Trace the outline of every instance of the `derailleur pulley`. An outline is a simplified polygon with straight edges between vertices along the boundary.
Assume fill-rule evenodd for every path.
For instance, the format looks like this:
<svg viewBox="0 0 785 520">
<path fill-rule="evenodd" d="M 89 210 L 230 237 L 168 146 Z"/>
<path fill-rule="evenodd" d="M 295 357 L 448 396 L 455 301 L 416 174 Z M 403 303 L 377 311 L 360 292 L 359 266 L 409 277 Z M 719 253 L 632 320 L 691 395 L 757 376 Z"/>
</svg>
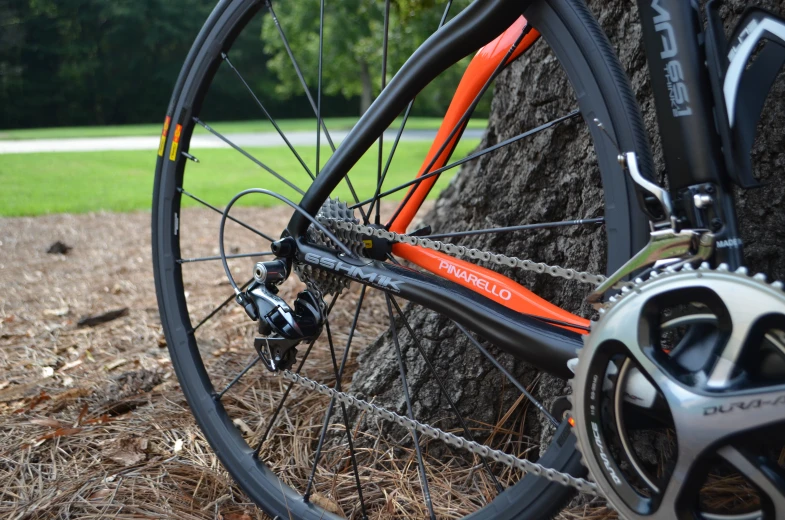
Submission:
<svg viewBox="0 0 785 520">
<path fill-rule="evenodd" d="M 254 280 L 246 290 L 237 294 L 236 300 L 244 309 L 251 319 L 258 322 L 258 331 L 262 336 L 255 338 L 254 345 L 259 355 L 269 370 L 274 371 L 291 368 L 295 361 L 297 352 L 296 347 L 300 342 L 313 340 L 320 335 L 324 322 L 324 316 L 320 297 L 310 290 L 299 292 L 292 309 L 278 294 L 278 285 L 288 277 L 289 267 L 285 260 L 276 260 L 267 262 L 258 262 L 254 269 Z"/>
</svg>

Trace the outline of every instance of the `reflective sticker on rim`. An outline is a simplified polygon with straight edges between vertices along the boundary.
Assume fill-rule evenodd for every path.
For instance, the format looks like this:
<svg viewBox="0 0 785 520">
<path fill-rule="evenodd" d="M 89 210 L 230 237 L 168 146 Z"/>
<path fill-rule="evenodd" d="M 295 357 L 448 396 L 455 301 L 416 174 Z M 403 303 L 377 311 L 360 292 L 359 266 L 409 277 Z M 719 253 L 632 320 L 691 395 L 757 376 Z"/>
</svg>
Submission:
<svg viewBox="0 0 785 520">
<path fill-rule="evenodd" d="M 159 144 L 158 153 L 159 157 L 163 157 L 165 145 L 169 130 L 171 121 L 171 116 L 166 116 Z"/>
<path fill-rule="evenodd" d="M 171 161 L 175 161 L 177 157 L 177 152 L 181 135 L 182 129 L 182 124 L 177 124 L 174 133 L 169 158 Z"/>
</svg>

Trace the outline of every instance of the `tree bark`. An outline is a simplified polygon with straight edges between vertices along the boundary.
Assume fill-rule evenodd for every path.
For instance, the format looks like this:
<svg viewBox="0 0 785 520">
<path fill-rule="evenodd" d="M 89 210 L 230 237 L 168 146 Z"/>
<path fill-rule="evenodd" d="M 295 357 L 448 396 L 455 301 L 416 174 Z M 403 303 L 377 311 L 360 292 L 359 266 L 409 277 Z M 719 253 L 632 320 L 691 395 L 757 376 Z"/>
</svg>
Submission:
<svg viewBox="0 0 785 520">
<path fill-rule="evenodd" d="M 373 100 L 373 89 L 368 65 L 364 61 L 360 63 L 361 84 L 362 88 L 360 100 L 360 115 L 364 115 L 370 106 Z"/>
<path fill-rule="evenodd" d="M 424 222 L 443 232 L 601 216 L 603 212 L 601 184 L 585 122 L 569 122 L 484 157 L 464 167 L 443 192 Z M 765 184 L 763 188 L 745 192 L 737 189 L 738 215 L 745 243 L 746 261 L 752 272 L 764 272 L 772 279 L 785 279 L 785 255 L 780 254 L 785 233 L 784 182 L 774 182 L 784 169 L 785 87 L 779 81 L 767 102 L 753 154 L 756 176 Z M 447 319 L 418 307 L 406 306 L 407 319 L 463 416 L 488 424 L 496 424 L 520 395 Z M 569 112 L 576 104 L 565 76 L 545 43 L 540 41 L 497 79 L 487 132 L 480 147 L 492 145 Z M 598 226 L 468 237 L 456 243 L 477 248 L 593 272 L 604 272 L 605 234 Z M 609 37 L 631 79 L 633 89 L 644 115 L 660 177 L 664 175 L 638 15 L 634 3 L 618 0 L 590 0 L 589 5 Z M 388 332 L 360 354 L 359 365 L 350 390 L 405 413 L 395 348 Z M 442 427 L 455 427 L 458 423 L 400 319 L 396 326 L 408 371 L 407 376 L 417 419 L 438 422 Z M 559 306 L 587 315 L 591 314 L 583 301 L 588 290 L 577 283 L 501 270 Z M 490 349 L 523 384 L 534 387 L 534 392 L 547 406 L 557 397 L 569 393 L 565 383 Z M 505 423 L 509 428 L 524 422 L 526 434 L 545 442 L 549 429 L 545 420 L 525 420 L 520 406 Z M 741 0 L 730 0 L 721 11 L 728 33 L 747 4 Z M 761 2 L 762 6 L 785 14 L 785 2 Z"/>
</svg>

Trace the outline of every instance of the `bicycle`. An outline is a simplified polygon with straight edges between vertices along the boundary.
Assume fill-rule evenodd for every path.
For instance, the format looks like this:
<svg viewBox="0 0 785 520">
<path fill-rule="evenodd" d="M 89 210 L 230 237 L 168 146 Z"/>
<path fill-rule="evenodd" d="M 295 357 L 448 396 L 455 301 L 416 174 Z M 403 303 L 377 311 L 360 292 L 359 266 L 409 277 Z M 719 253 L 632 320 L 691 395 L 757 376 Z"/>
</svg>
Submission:
<svg viewBox="0 0 785 520">
<path fill-rule="evenodd" d="M 552 518 L 576 492 L 603 496 L 624 518 L 785 518 L 785 474 L 778 461 L 785 400 L 785 300 L 781 284 L 746 274 L 731 188 L 755 186 L 748 155 L 763 102 L 784 58 L 782 47 L 762 41 L 785 43 L 785 21 L 770 12 L 750 8 L 727 41 L 713 0 L 707 4 L 705 33 L 696 6 L 677 0 L 638 2 L 669 187 L 659 186 L 640 113 L 625 74 L 600 27 L 581 0 L 477 1 L 448 21 L 449 1 L 438 30 L 412 54 L 337 149 L 321 116 L 324 1 L 320 2 L 318 93 L 314 100 L 270 0 L 220 1 L 196 39 L 176 83 L 161 137 L 152 212 L 154 270 L 161 319 L 177 377 L 200 428 L 227 470 L 253 501 L 274 518 L 326 518 L 338 514 L 396 516 L 415 506 L 404 494 L 419 487 L 423 503 L 412 515 L 487 518 Z M 424 228 L 405 234 L 437 179 L 443 172 L 562 123 L 583 119 L 596 157 L 605 205 L 601 217 L 539 227 L 603 225 L 607 276 L 468 247 L 459 243 L 463 237 L 538 228 L 528 224 L 447 234 Z M 398 299 L 440 314 L 530 402 L 538 415 L 553 423 L 547 449 L 539 458 L 530 445 L 497 442 L 492 433 L 479 443 L 448 394 Z M 578 108 L 562 117 L 449 163 L 477 102 L 502 71 L 540 41 L 549 46 L 575 92 Z M 262 11 L 272 18 L 316 118 L 317 166 L 312 172 L 230 58 L 233 40 Z M 393 153 L 383 168 L 380 147 L 378 172 L 366 199 L 355 188 L 353 167 L 401 113 L 405 115 L 391 150 L 397 148 L 414 97 L 441 72 L 479 48 L 416 178 L 389 190 L 383 186 Z M 219 66 L 237 76 L 313 182 L 305 191 L 200 119 L 206 94 Z M 236 194 L 222 210 L 184 187 L 194 160 L 189 145 L 195 126 L 201 126 L 250 159 L 300 201 L 255 186 Z M 341 382 L 354 369 L 353 387 L 362 388 L 349 356 L 365 298 L 380 294 L 402 394 L 397 412 L 347 393 Z M 234 324 L 248 343 L 254 336 L 254 359 L 233 377 L 223 377 L 197 342 L 197 331 L 234 303 L 240 307 Z M 401 334 L 424 359 L 434 383 L 458 420 L 453 433 L 417 420 L 407 381 Z M 546 301 L 492 266 L 580 282 L 593 287 L 587 298 L 600 313 L 595 322 Z M 220 305 L 194 319 L 184 283 L 184 267 L 194 262 L 220 262 L 234 292 Z M 573 396 L 548 409 L 487 350 L 487 343 L 549 374 L 571 380 Z M 221 214 L 217 255 L 183 257 L 184 198 Z M 275 237 L 230 214 L 236 202 L 251 193 L 273 198 L 292 209 L 291 220 Z M 734 509 L 713 508 L 702 502 L 718 463 L 743 486 L 748 500 Z M 270 243 L 269 252 L 226 254 L 223 232 L 231 221 Z M 356 301 L 342 357 L 336 354 L 329 318 L 341 296 Z M 670 441 L 671 460 L 653 468 L 634 444 L 639 432 L 654 432 Z M 374 479 L 395 467 L 394 453 L 408 454 L 418 477 L 385 494 Z M 458 480 L 434 489 L 424 460 L 439 465 L 449 452 Z M 290 306 L 278 293 L 295 271 L 306 287 Z M 371 419 L 406 438 L 391 447 L 369 432 Z M 384 226 L 380 218 L 381 199 L 406 189 L 406 194 Z M 246 256 L 255 262 L 246 282 L 238 284 L 230 267 Z M 330 397 L 322 420 L 311 426 L 311 400 L 320 395 Z M 254 418 L 248 399 L 273 412 L 251 428 L 243 418 Z M 248 378 L 268 394 L 253 393 L 250 382 L 234 402 L 225 401 Z M 334 153 L 320 166 L 319 153 L 323 133 Z M 390 1 L 385 2 L 383 51 L 386 64 Z M 331 198 L 344 182 L 353 198 L 349 204 Z M 300 374 L 311 354 L 322 359 L 307 377 Z M 440 457 L 423 453 L 433 442 L 447 444 Z M 256 365 L 266 368 L 270 377 L 248 376 Z M 299 414 L 281 425 L 284 406 Z M 302 467 L 296 459 L 306 451 L 314 460 Z M 323 467 L 327 451 L 335 462 L 332 473 Z"/>
</svg>

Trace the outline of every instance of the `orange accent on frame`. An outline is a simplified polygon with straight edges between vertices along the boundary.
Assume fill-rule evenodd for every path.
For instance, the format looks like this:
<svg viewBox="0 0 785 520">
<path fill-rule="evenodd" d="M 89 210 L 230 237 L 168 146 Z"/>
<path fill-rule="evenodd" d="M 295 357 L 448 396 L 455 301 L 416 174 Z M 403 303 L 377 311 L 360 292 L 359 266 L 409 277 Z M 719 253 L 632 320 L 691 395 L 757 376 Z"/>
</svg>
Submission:
<svg viewBox="0 0 785 520">
<path fill-rule="evenodd" d="M 428 167 L 435 156 L 454 128 L 467 111 L 477 95 L 524 29 L 527 23 L 525 17 L 521 17 L 501 35 L 478 51 L 467 68 L 463 76 L 434 141 L 417 177 L 438 169 L 446 164 L 461 133 L 457 133 L 429 170 Z M 404 233 L 434 184 L 438 179 L 438 175 L 410 187 L 414 192 L 391 225 L 390 230 L 399 233 Z M 539 38 L 539 33 L 533 29 L 524 38 L 508 60 L 508 64 L 515 60 Z"/>
<path fill-rule="evenodd" d="M 502 275 L 486 268 L 434 251 L 403 244 L 394 244 L 393 253 L 433 273 L 457 283 L 491 299 L 504 306 L 518 312 L 572 324 L 578 327 L 588 327 L 591 322 L 564 310 L 539 297 L 531 291 Z M 465 72 L 430 150 L 417 177 L 435 170 L 445 165 L 460 134 L 457 134 L 429 169 L 429 165 L 451 132 L 469 108 L 475 98 L 526 26 L 526 19 L 521 17 L 500 36 L 478 51 Z M 391 231 L 404 233 L 437 179 L 436 175 L 409 189 L 414 191 L 390 227 Z M 539 38 L 539 33 L 533 29 L 523 40 L 509 58 L 508 63 L 516 59 Z M 564 325 L 559 325 L 564 329 L 586 335 L 585 330 Z"/>
<path fill-rule="evenodd" d="M 393 253 L 431 272 L 468 288 L 510 309 L 522 313 L 573 324 L 580 327 L 589 327 L 590 322 L 542 299 L 531 291 L 495 271 L 455 258 L 439 252 L 405 244 L 393 244 Z M 559 325 L 563 328 L 582 334 L 587 334 L 586 330 Z"/>
</svg>

